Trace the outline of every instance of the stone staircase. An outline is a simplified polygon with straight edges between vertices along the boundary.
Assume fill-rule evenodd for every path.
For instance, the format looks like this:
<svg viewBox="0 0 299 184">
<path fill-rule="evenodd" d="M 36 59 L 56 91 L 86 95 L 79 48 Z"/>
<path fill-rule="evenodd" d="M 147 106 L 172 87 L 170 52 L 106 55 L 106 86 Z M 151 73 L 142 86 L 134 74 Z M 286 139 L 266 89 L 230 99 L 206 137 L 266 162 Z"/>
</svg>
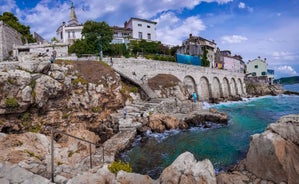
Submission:
<svg viewBox="0 0 299 184">
<path fill-rule="evenodd" d="M 135 102 L 134 104 L 128 105 L 125 107 L 127 114 L 125 119 L 124 117 L 123 110 L 118 110 L 117 113 L 111 114 L 113 121 L 118 121 L 119 123 L 119 131 L 134 130 L 138 129 L 137 128 L 142 126 L 143 125 L 139 122 L 137 121 L 141 118 L 142 114 L 144 117 L 149 115 L 150 112 L 154 112 L 156 107 L 159 106 L 163 99 L 152 99 L 149 101 L 145 101 Z"/>
</svg>

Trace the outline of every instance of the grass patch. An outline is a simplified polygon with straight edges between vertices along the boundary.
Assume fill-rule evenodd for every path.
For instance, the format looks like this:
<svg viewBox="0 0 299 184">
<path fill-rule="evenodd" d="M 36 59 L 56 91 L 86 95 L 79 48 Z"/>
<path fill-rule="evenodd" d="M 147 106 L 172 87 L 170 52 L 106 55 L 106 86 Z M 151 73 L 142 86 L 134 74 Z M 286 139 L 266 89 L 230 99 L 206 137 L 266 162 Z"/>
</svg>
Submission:
<svg viewBox="0 0 299 184">
<path fill-rule="evenodd" d="M 116 174 L 121 170 L 125 171 L 126 172 L 132 173 L 133 171 L 133 170 L 129 163 L 121 162 L 123 161 L 116 161 L 112 163 L 108 166 L 108 168 L 112 173 Z"/>
<path fill-rule="evenodd" d="M 19 105 L 17 100 L 14 96 L 13 98 L 8 98 L 5 100 L 5 104 L 7 108 L 12 109 L 16 109 Z"/>
<path fill-rule="evenodd" d="M 103 108 L 96 106 L 98 107 L 92 107 L 92 109 L 91 109 L 93 113 L 98 113 L 103 110 L 101 109 Z"/>
<path fill-rule="evenodd" d="M 72 80 L 73 85 L 74 84 L 77 84 L 77 86 L 80 82 L 82 85 L 86 85 L 87 83 L 87 81 L 83 78 L 80 76 L 76 79 Z"/>
<path fill-rule="evenodd" d="M 26 149 L 25 151 L 24 149 L 25 153 L 26 153 L 30 156 L 28 157 L 34 157 L 40 160 L 42 160 L 42 157 L 41 156 L 36 154 L 32 151 Z"/>
</svg>

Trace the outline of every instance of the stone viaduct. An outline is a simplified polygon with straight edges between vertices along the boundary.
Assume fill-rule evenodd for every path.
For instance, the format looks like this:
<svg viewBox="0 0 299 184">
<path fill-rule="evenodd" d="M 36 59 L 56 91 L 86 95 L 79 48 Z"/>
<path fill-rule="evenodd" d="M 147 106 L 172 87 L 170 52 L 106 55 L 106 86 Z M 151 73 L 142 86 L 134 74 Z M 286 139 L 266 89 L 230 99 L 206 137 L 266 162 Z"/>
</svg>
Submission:
<svg viewBox="0 0 299 184">
<path fill-rule="evenodd" d="M 194 91 L 198 93 L 199 100 L 203 101 L 207 101 L 212 98 L 221 98 L 245 96 L 246 92 L 244 81 L 245 74 L 241 73 L 236 73 L 224 70 L 195 66 L 191 65 L 181 64 L 170 62 L 149 60 L 143 59 L 135 59 L 117 58 L 113 58 L 113 64 L 112 66 L 117 72 L 133 81 L 141 86 L 141 87 L 146 88 L 144 84 L 146 80 L 155 76 L 159 74 L 170 74 L 176 76 L 183 84 L 188 90 L 190 94 Z M 103 60 L 108 63 L 111 61 L 108 57 Z"/>
</svg>

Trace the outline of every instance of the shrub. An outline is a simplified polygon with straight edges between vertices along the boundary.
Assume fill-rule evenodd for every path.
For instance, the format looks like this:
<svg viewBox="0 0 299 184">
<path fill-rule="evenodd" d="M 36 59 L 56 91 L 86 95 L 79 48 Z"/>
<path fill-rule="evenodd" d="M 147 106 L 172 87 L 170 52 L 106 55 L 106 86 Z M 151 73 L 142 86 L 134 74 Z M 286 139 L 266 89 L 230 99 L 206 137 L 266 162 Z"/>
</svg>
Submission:
<svg viewBox="0 0 299 184">
<path fill-rule="evenodd" d="M 8 81 L 10 84 L 14 84 L 15 82 L 15 80 L 13 78 L 9 77 L 8 76 Z"/>
<path fill-rule="evenodd" d="M 87 83 L 87 81 L 81 77 L 80 76 L 76 79 L 72 80 L 72 83 L 75 84 L 81 83 L 82 85 L 86 85 Z"/>
<path fill-rule="evenodd" d="M 116 161 L 112 163 L 108 166 L 108 168 L 112 173 L 117 174 L 120 170 L 124 170 L 123 171 L 131 173 L 133 170 L 130 165 L 131 164 L 120 161 Z"/>
<path fill-rule="evenodd" d="M 31 113 L 27 112 L 23 114 L 22 117 L 22 121 L 29 121 L 30 119 L 30 114 Z"/>
<path fill-rule="evenodd" d="M 91 109 L 93 113 L 97 113 L 101 111 L 102 110 L 101 107 L 92 107 L 92 109 Z"/>
<path fill-rule="evenodd" d="M 8 98 L 5 100 L 5 104 L 7 108 L 16 109 L 19 105 L 17 99 L 13 97 L 14 98 Z"/>
</svg>

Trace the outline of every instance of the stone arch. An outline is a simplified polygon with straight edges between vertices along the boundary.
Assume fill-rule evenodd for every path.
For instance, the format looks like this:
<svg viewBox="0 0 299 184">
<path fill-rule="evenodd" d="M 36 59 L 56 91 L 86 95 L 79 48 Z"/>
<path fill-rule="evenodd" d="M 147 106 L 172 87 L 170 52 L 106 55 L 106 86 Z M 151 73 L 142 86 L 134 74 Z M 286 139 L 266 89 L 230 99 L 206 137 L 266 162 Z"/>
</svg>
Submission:
<svg viewBox="0 0 299 184">
<path fill-rule="evenodd" d="M 238 90 L 236 81 L 233 77 L 231 80 L 231 94 L 232 96 L 236 96 L 238 94 Z"/>
<path fill-rule="evenodd" d="M 185 76 L 183 82 L 184 89 L 186 94 L 192 94 L 194 91 L 197 92 L 196 85 L 195 81 L 193 77 L 188 75 L 189 76 Z"/>
<path fill-rule="evenodd" d="M 223 87 L 222 89 L 223 93 L 223 97 L 225 98 L 230 96 L 231 94 L 230 90 L 229 81 L 225 76 L 223 79 L 223 85 L 222 83 Z"/>
<path fill-rule="evenodd" d="M 222 93 L 220 82 L 218 78 L 219 77 L 214 77 L 212 83 L 212 87 L 211 85 L 212 91 L 211 90 L 212 94 L 212 97 L 215 98 L 219 98 L 223 96 Z"/>
<path fill-rule="evenodd" d="M 211 91 L 209 86 L 209 82 L 207 78 L 203 76 L 203 77 L 200 78 L 199 87 L 200 89 L 198 94 L 199 98 L 199 100 L 204 101 L 208 101 L 210 97 L 211 97 L 210 92 Z"/>
<path fill-rule="evenodd" d="M 240 93 L 241 95 L 244 94 L 243 84 L 240 78 L 239 77 L 237 81 L 239 82 L 237 82 L 238 86 L 239 95 Z"/>
</svg>

